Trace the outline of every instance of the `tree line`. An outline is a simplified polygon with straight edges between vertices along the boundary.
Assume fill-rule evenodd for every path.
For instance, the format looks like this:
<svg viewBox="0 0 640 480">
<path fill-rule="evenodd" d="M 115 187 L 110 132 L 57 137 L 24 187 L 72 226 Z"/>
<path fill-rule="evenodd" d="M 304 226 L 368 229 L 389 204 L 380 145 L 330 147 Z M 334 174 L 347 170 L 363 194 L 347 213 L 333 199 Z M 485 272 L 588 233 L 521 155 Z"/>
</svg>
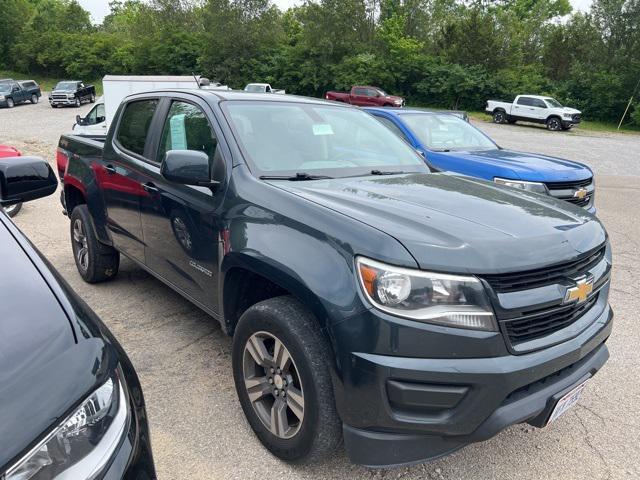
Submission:
<svg viewBox="0 0 640 480">
<path fill-rule="evenodd" d="M 57 77 L 90 79 L 109 74 L 189 74 L 196 72 L 239 89 L 249 82 L 267 82 L 295 94 L 320 96 L 328 89 L 346 89 L 355 84 L 372 84 L 407 98 L 410 104 L 481 111 L 488 98 L 511 98 L 520 93 L 548 94 L 582 110 L 588 119 L 618 121 L 640 79 L 640 0 L 594 0 L 589 12 L 572 12 L 569 0 L 314 0 L 281 12 L 270 0 L 139 0 L 111 1 L 109 14 L 100 25 L 92 25 L 89 14 L 74 0 L 4 0 L 0 24 L 0 66 L 21 72 Z M 625 122 L 640 125 L 640 98 L 630 110 Z"/>
</svg>

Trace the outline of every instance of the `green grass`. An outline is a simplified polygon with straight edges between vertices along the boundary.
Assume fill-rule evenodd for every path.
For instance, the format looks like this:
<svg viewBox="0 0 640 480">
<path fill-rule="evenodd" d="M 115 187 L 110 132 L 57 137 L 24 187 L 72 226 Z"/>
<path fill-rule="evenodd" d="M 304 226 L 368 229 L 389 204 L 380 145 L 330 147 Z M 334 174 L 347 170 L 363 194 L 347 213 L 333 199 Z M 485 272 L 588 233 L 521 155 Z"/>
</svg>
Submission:
<svg viewBox="0 0 640 480">
<path fill-rule="evenodd" d="M 617 123 L 583 120 L 576 129 L 584 131 L 597 132 L 619 133 L 640 134 L 640 127 L 636 126 L 623 124 L 619 131 L 617 128 Z M 470 118 L 478 121 L 491 122 L 491 116 L 485 112 L 475 111 L 468 112 Z"/>
<path fill-rule="evenodd" d="M 56 78 L 46 77 L 35 74 L 23 73 L 7 70 L 0 69 L 0 78 L 12 78 L 15 80 L 35 80 L 40 86 L 43 91 L 50 91 L 60 80 L 67 80 L 70 78 Z M 103 90 L 102 81 L 101 79 L 94 80 L 88 79 L 79 79 L 84 81 L 87 84 L 92 84 L 95 86 L 97 95 L 102 95 Z"/>
</svg>

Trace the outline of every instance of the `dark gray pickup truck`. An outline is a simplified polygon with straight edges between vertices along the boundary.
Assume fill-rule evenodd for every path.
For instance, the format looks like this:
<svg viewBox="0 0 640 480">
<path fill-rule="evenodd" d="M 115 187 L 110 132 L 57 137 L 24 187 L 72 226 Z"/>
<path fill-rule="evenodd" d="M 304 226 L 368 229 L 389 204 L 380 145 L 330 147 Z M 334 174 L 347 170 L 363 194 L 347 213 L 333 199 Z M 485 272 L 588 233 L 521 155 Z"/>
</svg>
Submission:
<svg viewBox="0 0 640 480">
<path fill-rule="evenodd" d="M 311 461 L 331 453 L 342 441 L 352 461 L 371 466 L 390 466 L 432 459 L 493 436 L 509 425 L 525 422 L 540 427 L 552 422 L 573 405 L 607 359 L 613 314 L 608 302 L 612 256 L 603 224 L 585 210 L 553 198 L 469 178 L 431 172 L 414 150 L 366 113 L 354 107 L 298 97 L 235 92 L 175 90 L 128 96 L 119 108 L 104 143 L 66 134 L 59 141 L 58 164 L 64 183 L 63 205 L 70 219 L 70 237 L 79 274 L 88 282 L 108 281 L 117 275 L 120 255 L 124 255 L 215 318 L 233 339 L 232 366 L 238 397 L 251 427 L 269 451 L 288 461 Z"/>
</svg>

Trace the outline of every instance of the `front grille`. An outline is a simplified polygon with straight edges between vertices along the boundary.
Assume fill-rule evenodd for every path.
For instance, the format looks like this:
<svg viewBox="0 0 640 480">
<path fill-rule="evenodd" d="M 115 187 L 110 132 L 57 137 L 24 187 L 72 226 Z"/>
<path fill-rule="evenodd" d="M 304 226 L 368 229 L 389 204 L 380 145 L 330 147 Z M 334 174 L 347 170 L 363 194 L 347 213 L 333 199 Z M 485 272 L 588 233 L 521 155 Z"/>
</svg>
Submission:
<svg viewBox="0 0 640 480">
<path fill-rule="evenodd" d="M 570 325 L 583 315 L 587 313 L 596 303 L 599 295 L 595 294 L 584 303 L 550 308 L 546 309 L 514 319 L 506 320 L 502 322 L 506 333 L 512 344 L 517 344 L 543 337 Z"/>
<path fill-rule="evenodd" d="M 586 179 L 582 180 L 562 182 L 550 182 L 546 183 L 547 188 L 550 190 L 576 189 L 582 187 L 586 187 L 592 183 L 593 179 L 591 177 Z"/>
<path fill-rule="evenodd" d="M 56 94 L 52 95 L 53 100 L 54 99 L 65 100 L 67 99 L 67 95 L 63 94 Z"/>
<path fill-rule="evenodd" d="M 497 293 L 503 293 L 534 288 L 556 283 L 567 278 L 574 278 L 584 273 L 601 261 L 605 254 L 605 247 L 604 245 L 572 261 L 538 269 L 521 272 L 503 274 L 487 275 L 483 277 Z"/>
</svg>

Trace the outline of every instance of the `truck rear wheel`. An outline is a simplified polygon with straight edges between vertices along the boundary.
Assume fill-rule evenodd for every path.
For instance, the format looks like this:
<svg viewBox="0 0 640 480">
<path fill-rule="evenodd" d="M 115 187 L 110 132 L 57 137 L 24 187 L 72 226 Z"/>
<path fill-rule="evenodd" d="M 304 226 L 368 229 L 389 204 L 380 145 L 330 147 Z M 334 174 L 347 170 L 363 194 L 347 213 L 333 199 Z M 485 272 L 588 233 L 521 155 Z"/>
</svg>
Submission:
<svg viewBox="0 0 640 480">
<path fill-rule="evenodd" d="M 493 122 L 497 124 L 502 124 L 506 122 L 507 121 L 507 117 L 506 113 L 502 110 L 497 110 L 493 112 Z"/>
<path fill-rule="evenodd" d="M 73 254 L 78 271 L 84 280 L 89 283 L 97 283 L 112 279 L 116 276 L 119 266 L 119 252 L 112 247 L 102 244 L 97 238 L 94 231 L 91 217 L 86 205 L 82 204 L 75 207 L 71 215 L 70 232 Z"/>
<path fill-rule="evenodd" d="M 251 427 L 264 446 L 276 456 L 287 461 L 310 463 L 321 459 L 331 454 L 341 442 L 341 423 L 337 415 L 329 369 L 330 349 L 325 337 L 321 333 L 315 317 L 300 303 L 290 296 L 281 296 L 260 302 L 247 309 L 241 317 L 234 334 L 232 355 L 234 380 L 241 405 Z"/>
</svg>

